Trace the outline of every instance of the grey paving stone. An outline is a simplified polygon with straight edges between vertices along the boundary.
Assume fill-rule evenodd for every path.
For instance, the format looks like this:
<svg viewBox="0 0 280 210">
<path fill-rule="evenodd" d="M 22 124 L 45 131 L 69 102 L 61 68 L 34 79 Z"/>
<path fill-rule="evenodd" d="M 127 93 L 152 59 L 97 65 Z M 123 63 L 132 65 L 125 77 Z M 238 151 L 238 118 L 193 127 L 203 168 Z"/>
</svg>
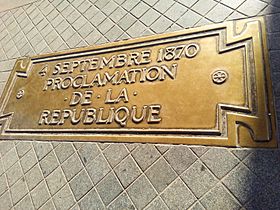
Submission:
<svg viewBox="0 0 280 210">
<path fill-rule="evenodd" d="M 31 200 L 30 195 L 26 195 L 15 207 L 15 210 L 24 210 L 22 209 L 27 210 L 33 210 L 34 208 Z"/>
<path fill-rule="evenodd" d="M 180 174 L 194 162 L 195 162 L 197 158 L 196 157 L 188 147 L 184 146 L 173 146 L 164 156 L 173 169 L 179 174 Z"/>
<path fill-rule="evenodd" d="M 33 167 L 37 162 L 36 156 L 34 151 L 32 150 L 30 150 L 21 158 L 20 162 L 24 173 L 25 173 Z"/>
<path fill-rule="evenodd" d="M 123 186 L 125 188 L 133 182 L 141 173 L 135 162 L 131 156 L 129 156 L 123 160 L 118 166 L 116 166 L 114 170 L 119 179 Z"/>
<path fill-rule="evenodd" d="M 23 171 L 22 173 L 21 167 L 18 161 L 17 163 L 13 165 L 10 169 L 8 169 L 6 173 L 7 179 L 9 186 L 12 186 L 17 180 L 23 176 Z"/>
<path fill-rule="evenodd" d="M 151 26 L 150 28 L 156 33 L 162 33 L 168 29 L 172 24 L 172 21 L 171 21 L 167 18 L 163 16 L 162 16 L 156 20 Z"/>
<path fill-rule="evenodd" d="M 240 12 L 245 14 L 249 16 L 253 16 L 256 15 L 267 6 L 267 3 L 262 2 L 264 1 L 254 0 L 247 0 L 238 8 L 238 12 L 239 10 Z"/>
<path fill-rule="evenodd" d="M 24 182 L 24 178 L 22 178 L 16 182 L 10 189 L 10 191 L 12 199 L 14 205 L 22 199 L 28 192 L 25 181 Z"/>
<path fill-rule="evenodd" d="M 52 149 L 52 148 L 50 143 L 38 142 L 34 142 L 33 144 L 38 160 L 40 160 L 48 154 Z"/>
<path fill-rule="evenodd" d="M 140 0 L 127 0 L 122 3 L 124 4 L 121 4 L 122 7 L 128 11 L 129 11 L 136 6 L 139 1 Z"/>
<path fill-rule="evenodd" d="M 59 162 L 62 163 L 69 157 L 74 153 L 74 149 L 71 143 L 63 143 L 59 145 L 54 149 L 56 150 L 54 150 L 56 155 L 57 155 Z"/>
<path fill-rule="evenodd" d="M 83 144 L 83 145 L 78 151 L 78 153 L 84 165 L 86 165 L 98 155 L 100 154 L 100 152 L 96 144 Z"/>
<path fill-rule="evenodd" d="M 43 181 L 43 176 L 39 166 L 37 163 L 32 169 L 28 171 L 25 175 L 26 182 L 29 189 L 30 190 L 32 190 L 42 179 Z"/>
<path fill-rule="evenodd" d="M 57 210 L 67 210 L 71 208 L 75 203 L 75 201 L 70 189 L 69 185 L 67 184 L 59 191 L 58 192 L 58 193 L 54 195 L 53 199 L 55 206 Z"/>
<path fill-rule="evenodd" d="M 0 199 L 1 207 L 0 207 L 2 210 L 11 209 L 12 205 L 13 207 L 10 196 L 8 191 L 7 191 L 2 195 L 1 194 Z"/>
<path fill-rule="evenodd" d="M 185 13 L 188 9 L 186 7 L 179 3 L 175 2 L 175 4 L 174 4 L 163 14 L 173 21 L 175 21 Z"/>
<path fill-rule="evenodd" d="M 127 30 L 129 28 L 135 23 L 137 19 L 133 16 L 131 14 L 127 13 L 118 23 L 118 24 L 123 30 Z"/>
<path fill-rule="evenodd" d="M 92 4 L 88 1 L 87 0 L 83 1 L 82 2 L 78 7 L 77 6 L 78 11 L 82 13 L 83 14 L 91 5 Z"/>
<path fill-rule="evenodd" d="M 201 158 L 201 159 L 206 165 L 218 178 L 222 178 L 223 177 L 236 166 L 239 162 L 239 160 L 227 150 L 222 148 L 210 148 Z"/>
<path fill-rule="evenodd" d="M 209 147 L 201 146 L 191 146 L 190 149 L 199 157 L 201 157 L 207 150 L 208 152 Z"/>
<path fill-rule="evenodd" d="M 232 149 L 231 152 L 238 158 L 242 161 L 243 160 L 251 153 L 251 150 L 243 149 Z"/>
<path fill-rule="evenodd" d="M 91 162 L 86 166 L 86 168 L 94 184 L 97 184 L 106 174 L 110 172 L 110 168 L 109 165 L 105 159 L 102 155 L 99 155 Z"/>
<path fill-rule="evenodd" d="M 102 200 L 106 206 L 112 201 L 121 193 L 123 189 L 122 189 L 121 185 L 115 175 L 111 172 L 98 184 L 96 188 Z"/>
<path fill-rule="evenodd" d="M 101 199 L 98 195 L 98 194 L 95 189 L 92 189 L 79 203 L 80 210 L 97 210 L 95 209 L 101 210 L 105 209 L 105 207 L 101 200 Z"/>
<path fill-rule="evenodd" d="M 195 195 L 195 196 L 199 198 L 213 187 L 218 181 L 215 177 L 200 161 L 197 161 L 187 169 L 181 176 L 183 180 L 192 191 Z"/>
<path fill-rule="evenodd" d="M 219 184 L 204 196 L 201 200 L 202 205 L 207 209 L 211 210 L 220 209 L 230 209 L 234 210 L 235 209 L 240 209 L 241 206 L 238 203 L 234 198 L 234 197 L 229 194 L 229 193 L 222 184 Z"/>
<path fill-rule="evenodd" d="M 86 38 L 90 33 L 95 33 L 96 29 L 88 22 L 86 22 L 81 28 L 79 34 L 80 32 L 80 34 L 82 38 Z"/>
<path fill-rule="evenodd" d="M 23 155 L 24 155 L 30 150 L 32 146 L 30 142 L 26 142 L 22 141 L 18 143 L 16 147 L 17 148 L 17 152 L 20 159 Z"/>
<path fill-rule="evenodd" d="M 3 156 L 2 159 L 5 171 L 6 170 L 10 168 L 10 167 L 18 161 L 18 156 L 16 150 L 16 148 L 13 148 Z"/>
<path fill-rule="evenodd" d="M 245 0 L 234 0 L 236 1 L 228 0 L 220 0 L 222 1 L 219 1 L 227 6 L 232 8 L 235 9 L 241 5 Z"/>
<path fill-rule="evenodd" d="M 124 16 L 127 12 L 121 7 L 119 5 L 119 7 L 115 9 L 112 13 L 111 15 L 110 13 L 110 18 L 111 18 L 113 22 L 117 23 L 120 19 L 124 17 Z"/>
<path fill-rule="evenodd" d="M 62 168 L 66 177 L 66 178 L 68 181 L 72 179 L 78 172 L 82 170 L 83 166 L 82 167 L 82 163 L 79 158 L 77 154 L 75 152 L 71 157 L 66 160 L 62 165 Z"/>
<path fill-rule="evenodd" d="M 123 32 L 123 30 L 119 27 L 115 25 L 115 26 L 112 27 L 105 35 L 105 36 L 108 40 L 112 42 L 117 40 L 118 36 L 119 38 L 120 36 Z"/>
<path fill-rule="evenodd" d="M 135 205 L 137 209 L 142 209 L 151 201 L 157 196 L 156 192 L 152 186 L 149 182 L 147 178 L 143 175 L 142 175 L 131 185 L 127 188 L 127 192 L 130 197 Z"/>
<path fill-rule="evenodd" d="M 2 174 L 0 177 L 0 195 L 4 193 L 8 188 L 8 185 L 6 179 L 5 174 Z"/>
<path fill-rule="evenodd" d="M 189 209 L 192 210 L 205 210 L 205 208 L 198 202 L 197 202 Z"/>
<path fill-rule="evenodd" d="M 136 18 L 140 18 L 150 7 L 150 6 L 143 2 L 139 2 L 131 11 L 131 15 L 132 13 Z"/>
<path fill-rule="evenodd" d="M 199 0 L 199 1 L 195 3 L 192 7 L 192 9 L 203 16 L 213 8 L 213 7 L 218 3 L 213 0 Z"/>
<path fill-rule="evenodd" d="M 132 153 L 132 155 L 135 160 L 143 171 L 144 171 L 154 162 L 159 158 L 160 154 L 154 146 L 150 144 L 145 144 L 147 145 L 139 145 Z"/>
<path fill-rule="evenodd" d="M 112 202 L 108 207 L 109 210 L 121 209 L 134 210 L 135 208 L 133 204 L 126 193 L 125 192 L 123 193 Z"/>
<path fill-rule="evenodd" d="M 34 204 L 34 207 L 37 209 L 43 205 L 50 197 L 50 195 L 47 188 L 45 181 L 43 181 L 34 188 L 31 192 L 31 197 Z"/>
<path fill-rule="evenodd" d="M 206 14 L 206 18 L 210 19 L 212 21 L 217 23 L 220 22 L 224 21 L 233 11 L 232 9 L 221 4 L 217 4 L 210 12 Z"/>
<path fill-rule="evenodd" d="M 70 186 L 75 197 L 78 202 L 93 186 L 93 185 L 88 175 L 84 169 L 76 176 L 71 180 L 70 185 Z"/>
<path fill-rule="evenodd" d="M 226 20 L 235 20 L 245 18 L 247 17 L 245 15 L 240 13 L 236 11 L 234 11 L 231 15 L 226 18 Z"/>
<path fill-rule="evenodd" d="M 128 155 L 128 152 L 126 148 L 123 144 L 112 144 L 103 151 L 104 155 L 111 166 L 113 167 L 115 166 Z"/>
<path fill-rule="evenodd" d="M 162 198 L 170 209 L 188 209 L 196 200 L 195 196 L 194 196 L 181 179 L 177 178 L 161 195 Z"/>
<path fill-rule="evenodd" d="M 42 206 L 41 206 L 39 210 L 56 210 L 56 209 L 52 201 L 53 200 L 49 200 Z"/>
<path fill-rule="evenodd" d="M 261 177 L 263 181 L 263 182 L 267 182 L 274 179 L 273 178 L 278 174 L 279 174 L 280 169 L 280 165 L 278 164 L 280 160 L 279 150 L 255 150 L 243 161 L 246 166 L 259 177 Z"/>
<path fill-rule="evenodd" d="M 109 19 L 111 18 L 106 18 L 105 20 L 101 22 L 98 26 L 99 31 L 103 34 L 105 34 L 107 32 L 115 25 L 113 21 L 111 20 Z"/>
<path fill-rule="evenodd" d="M 188 28 L 193 26 L 203 17 L 198 14 L 190 10 L 187 11 L 187 12 L 176 21 L 176 23 L 185 28 Z"/>
<path fill-rule="evenodd" d="M 260 193 L 264 193 L 264 185 L 262 184 L 260 179 L 255 175 L 246 167 L 242 164 L 240 164 L 237 168 L 233 169 L 228 176 L 227 175 L 223 181 L 223 182 L 228 189 L 233 193 L 242 204 L 244 204 L 250 199 Z"/>
<path fill-rule="evenodd" d="M 165 160 L 164 158 L 160 158 L 157 162 L 150 167 L 146 172 L 146 176 L 148 177 L 152 184 L 158 192 L 159 193 L 163 191 L 177 176 L 176 174 L 170 166 Z"/>
<path fill-rule="evenodd" d="M 51 194 L 52 195 L 53 195 L 66 184 L 66 180 L 65 178 L 62 170 L 61 167 L 57 167 L 46 179 L 46 182 L 48 186 L 49 190 Z"/>
<path fill-rule="evenodd" d="M 166 205 L 162 200 L 160 197 L 158 197 L 154 199 L 145 209 L 146 210 L 156 210 L 160 209 L 163 210 L 167 210 L 169 209 Z"/>
<path fill-rule="evenodd" d="M 52 150 L 49 154 L 40 161 L 40 165 L 42 170 L 43 176 L 46 177 L 56 168 L 57 168 L 59 164 L 57 159 L 53 151 Z"/>
<path fill-rule="evenodd" d="M 106 16 L 101 12 L 99 11 L 90 19 L 88 20 L 96 27 L 105 20 Z"/>
</svg>

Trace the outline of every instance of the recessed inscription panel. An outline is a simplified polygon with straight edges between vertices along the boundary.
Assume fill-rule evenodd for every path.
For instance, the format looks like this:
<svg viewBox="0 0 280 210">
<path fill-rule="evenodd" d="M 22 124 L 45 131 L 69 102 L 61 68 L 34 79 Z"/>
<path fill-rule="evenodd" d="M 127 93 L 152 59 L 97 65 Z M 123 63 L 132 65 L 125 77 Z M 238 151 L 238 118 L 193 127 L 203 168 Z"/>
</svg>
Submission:
<svg viewBox="0 0 280 210">
<path fill-rule="evenodd" d="M 61 52 L 25 58 L 18 60 L 2 97 L 0 113 L 1 130 L 0 139 L 72 140 L 92 141 L 137 142 L 173 143 L 254 147 L 276 147 L 275 123 L 271 92 L 263 18 L 257 18 L 231 22 L 166 34 Z"/>
</svg>

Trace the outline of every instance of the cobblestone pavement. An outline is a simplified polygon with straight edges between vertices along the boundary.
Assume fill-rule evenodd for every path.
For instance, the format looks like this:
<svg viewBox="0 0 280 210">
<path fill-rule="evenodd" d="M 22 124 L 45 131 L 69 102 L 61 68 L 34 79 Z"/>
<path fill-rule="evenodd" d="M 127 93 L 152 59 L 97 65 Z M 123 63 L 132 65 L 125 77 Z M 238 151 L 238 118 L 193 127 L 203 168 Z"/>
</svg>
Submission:
<svg viewBox="0 0 280 210">
<path fill-rule="evenodd" d="M 214 209 L 280 209 L 280 150 L 275 150 L 218 148 L 197 146 L 182 146 L 143 144 L 72 143 L 13 141 L 1 141 L 0 146 L 0 210 L 53 209 L 148 209 Z M 28 5 L 0 13 L 0 95 L 17 57 L 61 50 L 166 32 L 229 20 L 255 16 L 265 15 L 268 27 L 269 50 L 277 112 L 280 118 L 280 0 L 158 0 L 42 0 Z"/>
</svg>

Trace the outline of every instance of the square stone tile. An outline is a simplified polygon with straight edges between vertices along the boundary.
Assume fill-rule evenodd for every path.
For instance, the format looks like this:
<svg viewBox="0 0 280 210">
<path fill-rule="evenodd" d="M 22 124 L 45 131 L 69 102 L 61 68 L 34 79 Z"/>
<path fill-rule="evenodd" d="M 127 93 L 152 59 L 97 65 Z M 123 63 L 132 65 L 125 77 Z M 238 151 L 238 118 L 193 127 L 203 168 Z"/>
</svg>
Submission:
<svg viewBox="0 0 280 210">
<path fill-rule="evenodd" d="M 12 200 L 14 205 L 15 204 L 21 200 L 28 192 L 26 185 L 26 181 L 25 183 L 24 178 L 19 179 L 10 189 Z"/>
<path fill-rule="evenodd" d="M 40 161 L 40 165 L 42 170 L 43 176 L 46 177 L 56 168 L 57 168 L 59 164 L 57 159 L 53 151 L 51 152 L 45 157 Z"/>
<path fill-rule="evenodd" d="M 16 146 L 17 151 L 19 158 L 23 157 L 23 155 L 25 155 L 32 147 L 32 146 L 31 142 L 27 142 L 21 141 L 23 142 L 19 142 Z"/>
<path fill-rule="evenodd" d="M 17 180 L 23 176 L 23 171 L 22 173 L 21 167 L 18 161 L 17 163 L 12 166 L 6 173 L 7 179 L 9 186 L 12 186 Z"/>
<path fill-rule="evenodd" d="M 195 196 L 199 198 L 213 187 L 215 186 L 215 185 L 218 181 L 215 177 L 200 161 L 197 161 L 187 169 L 181 176 L 183 180 L 192 191 L 195 195 Z"/>
<path fill-rule="evenodd" d="M 222 184 L 218 184 L 200 200 L 203 206 L 207 209 L 228 209 L 235 210 L 240 209 L 241 206 L 238 203 L 235 199 L 225 188 Z"/>
<path fill-rule="evenodd" d="M 139 1 L 140 0 L 127 0 L 122 3 L 124 4 L 121 4 L 122 7 L 128 11 L 129 11 L 136 6 Z"/>
<path fill-rule="evenodd" d="M 60 163 L 62 163 L 69 157 L 74 153 L 74 149 L 71 143 L 64 143 L 66 142 L 62 143 L 56 147 L 54 151 L 57 156 Z"/>
<path fill-rule="evenodd" d="M 43 205 L 50 197 L 50 195 L 48 191 L 47 186 L 45 182 L 45 180 L 38 185 L 31 191 L 31 197 L 33 201 L 34 205 L 35 208 L 37 209 Z"/>
<path fill-rule="evenodd" d="M 164 156 L 173 169 L 179 174 L 180 174 L 185 170 L 192 164 L 197 160 L 197 158 L 187 146 L 173 146 Z"/>
<path fill-rule="evenodd" d="M 2 195 L 0 197 L 1 209 L 5 210 L 7 209 L 11 209 L 11 208 L 13 205 L 8 191 L 7 191 Z"/>
<path fill-rule="evenodd" d="M 160 157 L 160 153 L 158 151 L 153 145 L 149 144 L 143 144 L 138 146 L 132 153 L 132 155 L 135 160 L 143 171 L 144 171 L 154 162 Z"/>
<path fill-rule="evenodd" d="M 14 164 L 18 161 L 18 157 L 15 146 L 14 148 L 13 148 L 2 157 L 3 165 L 4 165 L 4 169 L 7 170 Z"/>
<path fill-rule="evenodd" d="M 77 154 L 75 152 L 74 155 L 73 155 L 62 164 L 62 168 L 66 177 L 66 178 L 68 181 L 72 179 L 78 172 L 82 170 L 83 166 L 82 167 L 82 163 L 79 158 Z"/>
<path fill-rule="evenodd" d="M 245 166 L 241 163 L 240 165 L 232 170 L 223 180 L 223 182 L 228 189 L 234 194 L 241 203 L 241 204 L 245 204 L 247 201 L 253 197 L 256 197 L 256 194 L 265 193 L 264 191 L 265 187 L 261 180 L 254 174 Z"/>
<path fill-rule="evenodd" d="M 56 207 L 56 209 L 63 210 L 67 210 L 71 208 L 75 203 L 75 201 L 70 189 L 69 185 L 65 185 L 58 193 L 54 195 L 53 200 Z"/>
<path fill-rule="evenodd" d="M 8 188 L 8 185 L 6 179 L 5 174 L 2 174 L 0 177 L 0 195 L 4 193 Z"/>
<path fill-rule="evenodd" d="M 154 8 L 162 14 L 166 12 L 174 3 L 174 1 L 172 0 L 160 0 L 162 1 L 158 1 L 153 7 Z"/>
<path fill-rule="evenodd" d="M 100 154 L 100 152 L 96 144 L 95 143 L 93 144 L 83 144 L 83 145 L 78 151 L 78 153 L 84 165 L 86 165 L 98 155 Z"/>
<path fill-rule="evenodd" d="M 99 155 L 91 162 L 86 166 L 86 168 L 94 184 L 97 184 L 106 174 L 110 172 L 111 169 L 110 169 L 109 165 L 106 160 L 102 155 Z"/>
<path fill-rule="evenodd" d="M 132 13 L 135 17 L 140 18 L 150 7 L 150 6 L 143 2 L 139 2 L 131 11 L 131 15 Z"/>
<path fill-rule="evenodd" d="M 208 152 L 209 147 L 201 146 L 190 146 L 192 147 L 188 147 L 199 157 L 201 157 L 207 150 Z"/>
<path fill-rule="evenodd" d="M 126 193 L 125 192 L 123 193 L 118 197 L 108 206 L 108 210 L 123 209 L 127 209 L 132 210 L 136 209 Z"/>
<path fill-rule="evenodd" d="M 235 149 L 231 150 L 231 151 L 236 157 L 242 161 L 243 160 L 250 154 L 251 154 L 251 150 L 245 149 Z"/>
<path fill-rule="evenodd" d="M 160 158 L 157 162 L 150 167 L 146 172 L 146 176 L 148 177 L 152 184 L 158 192 L 159 193 L 163 191 L 177 176 L 175 172 L 173 170 L 168 164 L 164 158 Z"/>
<path fill-rule="evenodd" d="M 131 185 L 127 188 L 127 192 L 130 197 L 135 205 L 137 209 L 142 209 L 151 201 L 156 197 L 157 193 L 149 182 L 147 178 L 143 175 L 142 175 Z"/>
<path fill-rule="evenodd" d="M 145 209 L 146 210 L 159 210 L 157 209 L 164 210 L 169 210 L 169 209 L 160 197 L 158 197 L 154 199 Z"/>
<path fill-rule="evenodd" d="M 1 141 L 0 144 L 0 154 L 2 158 L 9 150 L 10 150 L 14 147 L 14 143 L 13 142 L 5 141 Z"/>
<path fill-rule="evenodd" d="M 75 197 L 78 202 L 93 186 L 93 185 L 88 175 L 84 169 L 76 176 L 71 180 L 70 185 L 70 186 Z"/>
<path fill-rule="evenodd" d="M 213 0 L 199 0 L 199 1 L 195 3 L 192 7 L 193 10 L 198 13 L 202 15 L 203 16 L 215 6 L 218 3 Z"/>
<path fill-rule="evenodd" d="M 29 193 L 28 195 L 27 195 L 15 206 L 15 210 L 32 210 L 34 209 L 33 204 L 31 200 Z"/>
<path fill-rule="evenodd" d="M 123 144 L 112 144 L 103 151 L 104 155 L 108 161 L 111 166 L 113 167 L 115 166 L 128 155 L 128 152 L 126 148 Z"/>
<path fill-rule="evenodd" d="M 264 2 L 259 0 L 246 0 L 237 10 L 240 12 L 249 16 L 253 16 L 256 15 L 264 9 L 267 5 L 268 4 Z"/>
<path fill-rule="evenodd" d="M 105 210 L 105 207 L 101 200 L 101 199 L 95 189 L 92 189 L 79 203 L 80 210 L 97 210 L 95 209 L 101 210 Z"/>
<path fill-rule="evenodd" d="M 123 186 L 125 188 L 135 180 L 141 173 L 135 162 L 131 156 L 129 156 L 123 160 L 118 166 L 116 166 L 114 170 L 119 179 Z"/>
<path fill-rule="evenodd" d="M 201 204 L 198 202 L 197 202 L 189 209 L 192 210 L 207 210 L 201 205 L 203 204 Z"/>
<path fill-rule="evenodd" d="M 36 165 L 30 170 L 25 174 L 25 179 L 27 183 L 27 185 L 30 191 L 31 190 L 42 180 L 43 180 L 43 176 L 39 166 L 38 164 Z"/>
<path fill-rule="evenodd" d="M 196 200 L 195 196 L 192 193 L 187 187 L 181 179 L 177 178 L 161 195 L 162 198 L 170 209 L 188 209 Z"/>
<path fill-rule="evenodd" d="M 33 167 L 37 162 L 37 160 L 35 152 L 33 150 L 29 150 L 21 159 L 20 162 L 24 173 L 25 173 Z"/>
<path fill-rule="evenodd" d="M 120 19 L 124 17 L 124 16 L 127 12 L 121 7 L 119 7 L 115 9 L 110 16 L 110 18 L 111 18 L 113 22 L 117 23 Z"/>
<path fill-rule="evenodd" d="M 125 31 L 133 25 L 137 20 L 135 17 L 128 13 L 118 22 L 118 26 L 122 28 Z"/>
<path fill-rule="evenodd" d="M 120 183 L 119 182 L 115 175 L 111 172 L 98 184 L 96 188 L 102 200 L 106 206 L 110 204 L 110 202 L 114 200 L 123 190 Z"/>
<path fill-rule="evenodd" d="M 172 25 L 172 21 L 171 21 L 167 18 L 163 16 L 160 17 L 152 24 L 150 28 L 156 33 L 163 33 L 165 31 Z"/>
<path fill-rule="evenodd" d="M 176 23 L 185 28 L 188 28 L 193 26 L 203 17 L 197 13 L 194 12 L 190 10 L 187 11 L 187 12 L 176 21 Z"/>
<path fill-rule="evenodd" d="M 50 191 L 51 195 L 53 195 L 66 184 L 66 180 L 63 172 L 61 168 L 62 167 L 58 167 L 46 178 L 46 182 Z"/>
<path fill-rule="evenodd" d="M 223 177 L 236 166 L 239 162 L 239 160 L 226 149 L 222 148 L 212 148 L 206 152 L 201 158 L 201 159 L 212 172 L 220 179 Z"/>
<path fill-rule="evenodd" d="M 33 144 L 38 160 L 40 160 L 48 154 L 52 149 L 52 147 L 50 143 L 40 142 L 34 142 Z"/>
<path fill-rule="evenodd" d="M 176 3 L 171 6 L 167 11 L 165 14 L 165 16 L 166 16 L 173 21 L 175 21 L 185 13 L 188 9 L 184 6 L 181 4 L 176 2 Z"/>
<path fill-rule="evenodd" d="M 53 202 L 51 201 L 53 200 L 49 200 L 42 206 L 41 206 L 39 210 L 56 210 L 56 209 Z"/>
<path fill-rule="evenodd" d="M 216 23 L 224 21 L 233 11 L 232 9 L 221 4 L 217 4 L 205 17 Z"/>
<path fill-rule="evenodd" d="M 234 9 L 238 8 L 245 0 L 234 0 L 236 1 L 228 0 L 221 0 L 221 3 L 225 4 L 225 5 L 230 7 Z"/>
</svg>

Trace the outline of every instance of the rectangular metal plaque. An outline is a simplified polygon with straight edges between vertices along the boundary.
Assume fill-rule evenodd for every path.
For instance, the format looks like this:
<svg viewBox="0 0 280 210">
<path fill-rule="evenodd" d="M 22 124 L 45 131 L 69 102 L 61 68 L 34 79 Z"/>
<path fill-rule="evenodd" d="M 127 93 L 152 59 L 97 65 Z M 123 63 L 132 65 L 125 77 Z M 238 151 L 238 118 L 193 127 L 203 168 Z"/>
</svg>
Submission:
<svg viewBox="0 0 280 210">
<path fill-rule="evenodd" d="M 0 139 L 54 140 L 167 143 L 213 145 L 245 147 L 276 147 L 276 129 L 265 31 L 265 23 L 262 17 L 234 21 L 159 35 L 48 54 L 18 59 L 3 93 L 0 104 Z"/>
</svg>

